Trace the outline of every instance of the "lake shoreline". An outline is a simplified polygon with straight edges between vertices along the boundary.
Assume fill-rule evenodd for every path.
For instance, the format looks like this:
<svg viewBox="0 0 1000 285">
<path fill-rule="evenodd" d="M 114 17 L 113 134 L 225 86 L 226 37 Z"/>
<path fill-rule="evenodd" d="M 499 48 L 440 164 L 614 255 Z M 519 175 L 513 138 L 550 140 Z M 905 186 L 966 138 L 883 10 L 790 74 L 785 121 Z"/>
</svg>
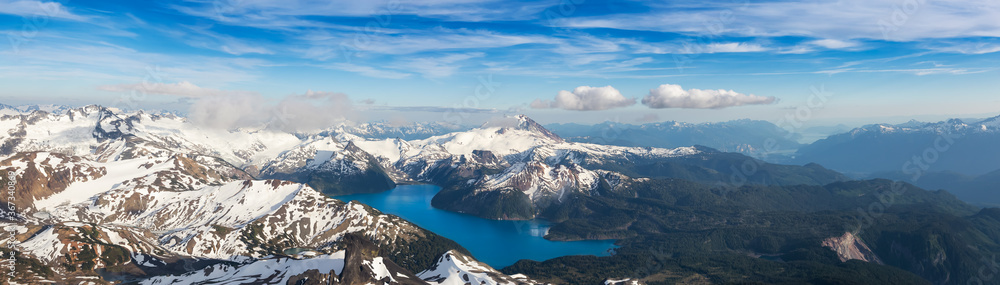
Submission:
<svg viewBox="0 0 1000 285">
<path fill-rule="evenodd" d="M 538 218 L 529 220 L 501 220 L 485 219 L 471 214 L 455 212 L 437 208 L 431 205 L 431 199 L 442 187 L 430 184 L 399 184 L 396 188 L 377 193 L 342 195 L 330 197 L 344 201 L 356 201 L 370 206 L 384 213 L 398 216 L 411 222 L 420 227 L 452 240 L 469 250 L 477 259 L 497 268 L 509 266 L 522 259 L 541 261 L 564 256 L 581 255 L 608 256 L 613 255 L 617 240 L 586 240 L 570 241 L 552 240 L 545 238 L 554 222 Z"/>
</svg>

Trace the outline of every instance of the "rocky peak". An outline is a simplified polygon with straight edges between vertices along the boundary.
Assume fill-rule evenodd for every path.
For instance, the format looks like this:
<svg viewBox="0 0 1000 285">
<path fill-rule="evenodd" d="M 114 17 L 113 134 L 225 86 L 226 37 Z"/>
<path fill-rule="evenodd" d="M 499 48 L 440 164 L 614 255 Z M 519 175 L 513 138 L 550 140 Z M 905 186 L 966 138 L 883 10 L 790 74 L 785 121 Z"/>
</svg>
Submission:
<svg viewBox="0 0 1000 285">
<path fill-rule="evenodd" d="M 526 131 L 544 137 L 554 140 L 561 143 L 563 139 L 528 117 L 522 114 L 523 115 L 509 116 L 496 120 L 492 120 L 483 124 L 480 128 L 499 128 L 497 133 L 502 134 L 512 130 Z"/>
<path fill-rule="evenodd" d="M 346 248 L 345 261 L 345 265 L 340 279 L 343 284 L 424 284 L 416 275 L 394 263 L 387 257 L 382 256 L 380 248 L 376 246 L 377 245 L 360 234 L 350 233 L 345 235 L 341 242 Z"/>
</svg>

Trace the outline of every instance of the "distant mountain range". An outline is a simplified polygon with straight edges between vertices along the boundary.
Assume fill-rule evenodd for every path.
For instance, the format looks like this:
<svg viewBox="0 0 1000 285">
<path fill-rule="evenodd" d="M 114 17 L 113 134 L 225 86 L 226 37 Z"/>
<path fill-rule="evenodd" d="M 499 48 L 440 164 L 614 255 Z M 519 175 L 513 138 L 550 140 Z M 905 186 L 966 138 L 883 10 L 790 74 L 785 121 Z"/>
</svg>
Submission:
<svg viewBox="0 0 1000 285">
<path fill-rule="evenodd" d="M 337 133 L 349 133 L 367 139 L 385 139 L 398 138 L 404 140 L 412 140 L 425 139 L 434 136 L 471 129 L 472 127 L 439 122 L 417 122 L 400 124 L 381 121 L 356 124 L 347 124 L 340 126 L 335 129 Z"/>
<path fill-rule="evenodd" d="M 61 105 L 46 104 L 38 105 L 39 104 L 12 106 L 13 105 L 0 104 L 0 116 L 7 115 L 14 115 L 19 114 L 28 113 L 39 110 L 48 112 L 53 113 L 62 113 L 71 108 L 70 107 Z"/>
<path fill-rule="evenodd" d="M 569 141 L 624 146 L 672 148 L 696 145 L 702 145 L 726 152 L 736 152 L 760 158 L 765 155 L 765 141 L 772 140 L 775 145 L 772 150 L 788 152 L 796 150 L 801 146 L 797 141 L 801 135 L 790 133 L 767 121 L 743 119 L 725 122 L 696 124 L 670 121 L 637 125 L 609 122 L 594 125 L 570 124 L 550 124 L 545 127 Z"/>
<path fill-rule="evenodd" d="M 981 121 L 967 122 L 957 119 L 933 123 L 912 121 L 899 125 L 881 124 L 869 125 L 820 140 L 799 149 L 794 156 L 793 163 L 818 163 L 835 170 L 853 174 L 862 175 L 880 172 L 904 172 L 911 176 L 928 171 L 949 171 L 969 175 L 980 175 L 1000 169 L 1000 148 L 996 147 L 1000 139 L 1000 117 L 993 117 Z"/>
</svg>

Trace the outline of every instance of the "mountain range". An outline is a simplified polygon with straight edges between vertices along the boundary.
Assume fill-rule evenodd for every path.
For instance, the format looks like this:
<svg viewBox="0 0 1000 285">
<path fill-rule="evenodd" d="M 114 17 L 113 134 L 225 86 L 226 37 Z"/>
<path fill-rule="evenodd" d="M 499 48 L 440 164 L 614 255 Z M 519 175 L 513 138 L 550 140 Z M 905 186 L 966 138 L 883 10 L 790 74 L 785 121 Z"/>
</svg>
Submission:
<svg viewBox="0 0 1000 285">
<path fill-rule="evenodd" d="M 428 127 L 426 131 L 372 131 L 376 124 L 343 124 L 313 133 L 288 133 L 266 125 L 236 129 L 211 129 L 170 113 L 127 112 L 95 105 L 60 112 L 22 111 L 0 116 L 0 168 L 13 174 L 13 208 L 0 207 L 12 243 L 1 250 L 18 258 L 14 281 L 25 283 L 91 281 L 99 283 L 274 284 L 645 284 L 756 282 L 774 284 L 824 283 L 942 284 L 975 282 L 998 284 L 998 280 L 979 277 L 976 271 L 1000 269 L 982 261 L 1000 252 L 1000 212 L 968 205 L 945 191 L 927 191 L 907 183 L 879 180 L 852 181 L 848 176 L 815 163 L 782 165 L 701 145 L 661 148 L 572 141 L 522 115 L 501 118 L 473 128 Z M 493 219 L 519 220 L 543 218 L 554 224 L 545 237 L 554 240 L 616 239 L 619 246 L 612 256 L 568 256 L 546 261 L 525 260 L 498 270 L 478 261 L 460 245 L 409 222 L 354 201 L 339 201 L 336 195 L 379 192 L 408 183 L 427 183 L 443 187 L 431 201 L 433 207 Z M 955 130 L 971 131 L 979 125 L 985 134 L 998 127 L 987 122 Z M 397 134 L 418 136 L 406 140 Z"/>
<path fill-rule="evenodd" d="M 1000 169 L 1000 148 L 996 148 L 996 142 L 1000 140 L 1000 116 L 969 122 L 959 119 L 954 119 L 933 123 L 913 121 L 901 124 L 873 124 L 854 129 L 848 132 L 834 135 L 800 148 L 794 155 L 793 163 L 814 162 L 838 171 L 853 174 L 869 174 L 877 172 L 904 172 L 908 175 L 915 176 L 928 171 L 950 171 L 968 175 L 980 175 Z"/>
<path fill-rule="evenodd" d="M 791 152 L 802 146 L 798 141 L 802 135 L 789 132 L 767 121 L 743 119 L 725 122 L 696 124 L 672 121 L 649 123 L 639 125 L 611 122 L 589 125 L 571 123 L 567 124 L 550 124 L 545 127 L 570 141 L 625 146 L 672 148 L 696 145 L 702 145 L 726 152 L 736 152 L 763 159 L 769 154 L 764 152 Z M 765 151 L 765 142 L 773 139 L 774 148 Z"/>
<path fill-rule="evenodd" d="M 17 266 L 11 281 L 26 283 L 93 281 L 150 284 L 177 283 L 193 284 L 240 283 L 273 284 L 447 284 L 467 282 L 473 279 L 489 284 L 536 283 L 525 278 L 513 278 L 473 259 L 463 247 L 395 216 L 387 215 L 362 204 L 333 199 L 305 184 L 284 180 L 258 179 L 245 169 L 278 169 L 276 146 L 308 148 L 295 135 L 264 131 L 211 132 L 190 127 L 181 117 L 122 112 L 95 105 L 56 114 L 40 111 L 0 117 L 5 133 L 0 167 L 11 174 L 13 207 L 3 209 L 4 225 L 16 243 L 3 249 L 5 255 L 16 256 Z M 350 164 L 356 156 L 327 159 L 342 162 L 340 171 L 351 174 L 366 165 Z"/>
<path fill-rule="evenodd" d="M 883 178 L 904 181 L 929 189 L 945 189 L 967 202 L 983 206 L 1000 206 L 1000 199 L 997 176 L 1000 169 L 1000 150 L 995 146 L 1000 139 L 1000 116 L 984 119 L 954 119 L 933 123 L 912 120 L 902 124 L 872 124 L 823 139 L 799 149 L 792 159 L 785 161 L 792 163 L 815 162 L 858 178 Z"/>
</svg>

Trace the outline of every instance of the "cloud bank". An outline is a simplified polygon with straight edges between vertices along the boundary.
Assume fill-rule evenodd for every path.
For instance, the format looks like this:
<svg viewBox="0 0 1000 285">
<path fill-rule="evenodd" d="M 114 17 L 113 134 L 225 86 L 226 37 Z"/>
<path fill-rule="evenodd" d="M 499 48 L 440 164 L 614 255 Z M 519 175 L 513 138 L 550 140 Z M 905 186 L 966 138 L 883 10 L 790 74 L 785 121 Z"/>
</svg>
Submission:
<svg viewBox="0 0 1000 285">
<path fill-rule="evenodd" d="M 266 98 L 257 92 L 230 90 L 223 90 L 201 87 L 186 81 L 176 83 L 147 83 L 104 85 L 96 88 L 100 90 L 115 92 L 139 92 L 151 94 L 171 95 L 189 98 L 190 104 L 188 115 L 190 122 L 207 128 L 224 129 L 247 128 L 264 128 L 292 132 L 308 132 L 324 129 L 355 116 L 355 110 L 351 101 L 346 94 L 341 93 L 314 91 L 310 90 L 303 94 L 290 95 L 277 100 Z"/>
<path fill-rule="evenodd" d="M 188 116 L 190 122 L 210 128 L 228 129 L 241 128 L 264 128 L 292 132 L 309 132 L 324 129 L 349 119 L 355 116 L 355 111 L 350 100 L 346 94 L 331 92 L 319 92 L 310 90 L 304 94 L 289 95 L 277 101 L 268 99 L 258 94 L 232 94 L 202 97 L 191 104 Z"/>
<path fill-rule="evenodd" d="M 611 86 L 599 87 L 581 86 L 574 89 L 572 92 L 563 90 L 558 93 L 554 100 L 545 100 L 537 99 L 531 103 L 531 107 L 537 109 L 556 108 L 568 110 L 588 111 L 601 110 L 630 106 L 636 104 L 636 98 L 626 98 L 616 89 Z"/>
<path fill-rule="evenodd" d="M 680 85 L 668 84 L 664 84 L 652 90 L 642 99 L 641 103 L 653 109 L 672 108 L 715 109 L 746 105 L 755 105 L 770 104 L 776 101 L 776 97 L 769 97 L 738 93 L 732 90 L 708 90 L 694 89 L 684 90 Z"/>
</svg>

